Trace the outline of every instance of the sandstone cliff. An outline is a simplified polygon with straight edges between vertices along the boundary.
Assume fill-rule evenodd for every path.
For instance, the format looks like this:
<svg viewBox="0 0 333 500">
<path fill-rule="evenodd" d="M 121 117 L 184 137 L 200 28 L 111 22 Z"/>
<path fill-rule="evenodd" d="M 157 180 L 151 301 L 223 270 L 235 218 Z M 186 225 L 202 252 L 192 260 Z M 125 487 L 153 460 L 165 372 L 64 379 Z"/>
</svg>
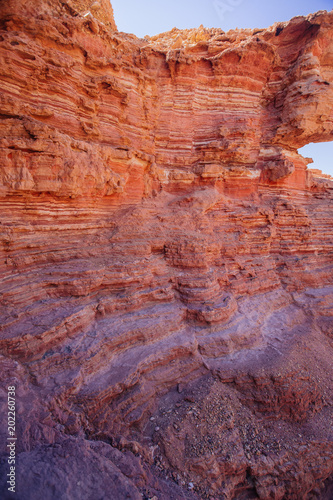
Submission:
<svg viewBox="0 0 333 500">
<path fill-rule="evenodd" d="M 17 393 L 17 499 L 235 499 L 299 499 L 332 498 L 333 312 L 333 180 L 307 168 L 308 162 L 296 150 L 309 142 L 333 140 L 333 13 L 320 12 L 261 30 L 176 30 L 144 40 L 117 31 L 109 1 L 67 0 L 11 0 L 0 3 L 0 65 L 1 327 L 0 348 L 2 415 L 7 416 L 7 386 L 15 385 Z M 12 498 L 7 490 L 6 420 L 1 425 L 1 498 Z"/>
</svg>

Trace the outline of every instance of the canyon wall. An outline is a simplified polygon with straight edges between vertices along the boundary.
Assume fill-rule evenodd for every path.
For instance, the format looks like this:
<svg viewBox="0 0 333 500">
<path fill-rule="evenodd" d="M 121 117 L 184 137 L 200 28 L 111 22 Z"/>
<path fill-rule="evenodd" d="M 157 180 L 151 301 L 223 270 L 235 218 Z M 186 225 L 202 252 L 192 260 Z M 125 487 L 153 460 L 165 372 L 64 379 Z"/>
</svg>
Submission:
<svg viewBox="0 0 333 500">
<path fill-rule="evenodd" d="M 239 499 L 331 499 L 333 479 L 332 385 L 333 323 L 333 179 L 307 167 L 309 161 L 296 151 L 307 143 L 333 140 L 333 14 L 323 12 L 277 24 L 267 29 L 223 31 L 219 29 L 176 30 L 143 40 L 117 31 L 109 1 L 67 0 L 12 0 L 0 3 L 0 81 L 1 325 L 0 348 L 2 419 L 7 415 L 7 386 L 17 387 L 17 499 Z M 12 498 L 7 488 L 6 420 L 0 425 L 2 498 Z"/>
</svg>

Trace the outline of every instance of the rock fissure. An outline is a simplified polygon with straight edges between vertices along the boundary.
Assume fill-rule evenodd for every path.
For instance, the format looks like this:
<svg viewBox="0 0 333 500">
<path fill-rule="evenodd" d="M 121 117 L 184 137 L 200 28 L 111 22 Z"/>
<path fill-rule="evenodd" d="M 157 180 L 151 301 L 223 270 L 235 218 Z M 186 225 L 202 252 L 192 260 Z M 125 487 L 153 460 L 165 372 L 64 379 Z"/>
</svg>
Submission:
<svg viewBox="0 0 333 500">
<path fill-rule="evenodd" d="M 260 30 L 181 29 L 142 39 L 117 31 L 109 0 L 9 0 L 0 4 L 0 114 L 1 292 L 0 363 L 3 396 L 8 385 L 17 389 L 17 499 L 172 499 L 329 499 L 332 492 L 333 322 L 333 272 L 332 178 L 306 166 L 310 162 L 296 151 L 305 144 L 333 139 L 333 15 L 323 11 Z M 0 489 L 2 498 L 9 498 L 6 484 L 7 464 L 4 444 L 1 448 Z M 6 428 L 0 427 L 0 443 L 6 442 Z"/>
</svg>

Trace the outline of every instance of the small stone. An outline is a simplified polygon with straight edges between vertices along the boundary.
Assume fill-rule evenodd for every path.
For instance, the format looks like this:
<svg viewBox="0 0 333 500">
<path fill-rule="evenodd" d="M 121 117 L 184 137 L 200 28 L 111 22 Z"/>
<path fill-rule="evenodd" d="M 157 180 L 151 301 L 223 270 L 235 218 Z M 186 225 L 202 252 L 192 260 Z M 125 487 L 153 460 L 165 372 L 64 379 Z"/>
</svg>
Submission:
<svg viewBox="0 0 333 500">
<path fill-rule="evenodd" d="M 91 9 L 92 10 L 96 10 L 102 7 L 101 6 L 101 5 L 99 1 L 96 1 L 92 4 Z"/>
</svg>

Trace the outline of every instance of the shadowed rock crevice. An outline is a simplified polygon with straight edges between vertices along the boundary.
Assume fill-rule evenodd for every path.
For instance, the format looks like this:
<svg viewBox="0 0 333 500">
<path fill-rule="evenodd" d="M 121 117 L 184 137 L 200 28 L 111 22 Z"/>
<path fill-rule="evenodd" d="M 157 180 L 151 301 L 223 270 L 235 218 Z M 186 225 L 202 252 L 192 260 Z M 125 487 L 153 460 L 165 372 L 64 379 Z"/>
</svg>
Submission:
<svg viewBox="0 0 333 500">
<path fill-rule="evenodd" d="M 17 499 L 156 498 L 160 499 L 315 499 L 329 496 L 332 473 L 332 337 L 333 271 L 332 179 L 306 167 L 309 161 L 296 151 L 306 143 L 332 139 L 333 76 L 332 13 L 321 12 L 262 30 L 176 29 L 144 40 L 117 32 L 109 2 L 11 0 L 0 5 L 0 125 L 1 279 L 0 328 L 2 415 L 6 415 L 6 387 L 15 385 L 17 406 Z M 1 496 L 7 498 L 6 427 L 1 426 Z"/>
</svg>

